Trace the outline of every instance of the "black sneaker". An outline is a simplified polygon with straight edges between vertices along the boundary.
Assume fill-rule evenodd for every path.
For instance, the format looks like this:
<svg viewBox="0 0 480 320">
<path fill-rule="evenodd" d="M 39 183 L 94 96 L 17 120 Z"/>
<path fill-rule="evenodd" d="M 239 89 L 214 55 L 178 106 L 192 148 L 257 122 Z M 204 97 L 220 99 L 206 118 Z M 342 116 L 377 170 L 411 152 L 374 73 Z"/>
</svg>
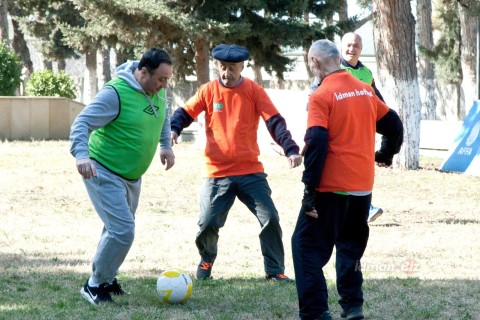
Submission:
<svg viewBox="0 0 480 320">
<path fill-rule="evenodd" d="M 319 317 L 316 317 L 312 320 L 333 320 L 331 313 L 328 309 L 321 314 L 320 315 Z M 300 317 L 299 319 L 302 320 L 307 318 Z M 313 319 L 310 317 L 308 317 L 308 319 Z"/>
<path fill-rule="evenodd" d="M 196 274 L 197 279 L 202 280 L 210 279 L 211 277 L 211 271 L 213 266 L 213 262 L 206 262 L 202 260 L 198 266 L 197 269 L 197 276 Z"/>
<path fill-rule="evenodd" d="M 109 284 L 108 287 L 109 292 L 111 292 L 115 295 L 125 295 L 128 293 L 124 291 L 121 286 L 115 277 L 112 283 L 113 284 Z"/>
<path fill-rule="evenodd" d="M 331 320 L 333 319 L 330 311 L 328 310 L 324 311 L 318 318 L 315 318 L 315 320 Z"/>
<path fill-rule="evenodd" d="M 347 309 L 343 309 L 340 315 L 342 319 L 353 320 L 359 320 L 364 319 L 363 311 L 361 306 L 359 307 L 354 307 Z"/>
<path fill-rule="evenodd" d="M 284 274 L 266 274 L 266 280 L 268 281 L 283 282 L 288 283 L 292 283 L 295 281 L 291 279 Z"/>
<path fill-rule="evenodd" d="M 87 281 L 83 287 L 81 288 L 80 292 L 84 297 L 86 299 L 92 304 L 95 305 L 99 305 L 100 303 L 109 302 L 113 302 L 113 301 L 110 294 L 109 285 L 108 283 L 103 283 L 98 286 L 100 287 L 92 287 L 88 285 L 88 279 Z"/>
</svg>

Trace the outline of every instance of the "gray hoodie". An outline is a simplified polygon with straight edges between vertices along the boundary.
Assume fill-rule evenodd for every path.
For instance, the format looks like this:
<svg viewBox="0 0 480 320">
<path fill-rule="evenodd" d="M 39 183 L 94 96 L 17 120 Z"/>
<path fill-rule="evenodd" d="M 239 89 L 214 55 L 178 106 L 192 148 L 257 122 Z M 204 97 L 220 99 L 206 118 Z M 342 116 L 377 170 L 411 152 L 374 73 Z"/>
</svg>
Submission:
<svg viewBox="0 0 480 320">
<path fill-rule="evenodd" d="M 88 142 L 90 133 L 95 130 L 106 125 L 112 121 L 117 117 L 120 110 L 120 103 L 116 91 L 111 86 L 106 86 L 100 90 L 91 103 L 84 108 L 77 117 L 71 127 L 70 138 L 71 145 L 70 150 L 71 154 L 77 159 L 84 159 L 89 157 Z M 115 76 L 124 80 L 134 89 L 146 95 L 146 99 L 150 102 L 150 100 L 143 89 L 134 77 L 132 72 L 137 68 L 139 61 L 129 61 L 116 68 L 115 72 Z M 165 121 L 162 130 L 160 140 L 160 149 L 171 149 L 170 134 L 171 130 L 170 123 L 170 115 L 166 112 Z"/>
</svg>

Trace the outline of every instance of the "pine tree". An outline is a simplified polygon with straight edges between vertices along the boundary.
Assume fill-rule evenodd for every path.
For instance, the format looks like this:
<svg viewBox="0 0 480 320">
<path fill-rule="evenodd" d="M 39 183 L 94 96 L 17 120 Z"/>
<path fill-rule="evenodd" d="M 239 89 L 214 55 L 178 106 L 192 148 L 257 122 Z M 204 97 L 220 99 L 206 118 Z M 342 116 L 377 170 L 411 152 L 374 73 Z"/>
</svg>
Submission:
<svg viewBox="0 0 480 320">
<path fill-rule="evenodd" d="M 299 47 L 315 39 L 332 36 L 338 29 L 331 27 L 327 28 L 325 23 L 321 23 L 324 15 L 336 11 L 329 6 L 338 7 L 336 0 L 320 1 L 292 0 L 253 0 L 247 1 L 225 0 L 174 0 L 136 0 L 127 2 L 118 0 L 72 0 L 82 12 L 83 17 L 88 21 L 87 33 L 93 36 L 102 37 L 114 46 L 130 46 L 137 49 L 137 53 L 148 47 L 157 46 L 165 48 L 176 60 L 174 75 L 181 80 L 194 73 L 201 83 L 208 81 L 210 53 L 211 48 L 220 43 L 235 43 L 247 46 L 255 64 L 263 67 L 269 72 L 275 72 L 280 78 L 289 67 L 290 60 L 284 54 L 284 49 Z M 304 21 L 304 17 L 314 5 L 325 10 L 316 10 L 318 22 L 310 25 Z M 69 33 L 69 38 L 73 40 L 74 35 Z"/>
<path fill-rule="evenodd" d="M 85 21 L 70 1 L 43 0 L 41 1 L 35 0 L 20 0 L 15 2 L 16 9 L 15 12 L 9 12 L 18 19 L 21 29 L 36 38 L 39 44 L 38 49 L 43 56 L 46 64 L 50 65 L 54 62 L 59 62 L 59 69 L 65 69 L 65 59 L 72 58 L 78 58 L 79 56 L 75 49 L 66 43 L 64 38 L 63 25 L 83 25 Z"/>
</svg>

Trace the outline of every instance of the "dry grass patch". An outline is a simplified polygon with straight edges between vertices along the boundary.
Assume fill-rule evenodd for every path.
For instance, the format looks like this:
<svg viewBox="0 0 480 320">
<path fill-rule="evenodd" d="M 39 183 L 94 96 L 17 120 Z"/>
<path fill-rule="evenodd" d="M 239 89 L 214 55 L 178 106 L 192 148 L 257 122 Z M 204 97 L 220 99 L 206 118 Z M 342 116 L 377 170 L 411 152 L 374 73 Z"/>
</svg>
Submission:
<svg viewBox="0 0 480 320">
<path fill-rule="evenodd" d="M 220 235 L 219 254 L 213 270 L 215 281 L 195 282 L 192 297 L 184 306 L 166 306 L 161 304 L 155 294 L 156 277 L 166 268 L 179 267 L 193 273 L 199 260 L 194 240 L 197 231 L 198 201 L 203 161 L 199 150 L 192 145 L 182 144 L 175 147 L 177 164 L 166 173 L 157 158 L 144 177 L 142 194 L 137 216 L 136 239 L 119 276 L 130 295 L 116 299 L 117 305 L 96 308 L 88 304 L 78 292 L 89 273 L 91 259 L 98 241 L 102 226 L 90 203 L 66 141 L 0 142 L 0 211 L 2 218 L 0 231 L 0 319 L 280 319 L 295 319 L 297 306 L 295 286 L 281 286 L 263 281 L 263 267 L 258 238 L 259 226 L 252 214 L 240 202 L 236 202 Z M 369 319 L 479 319 L 480 277 L 478 273 L 480 233 L 480 179 L 459 174 L 443 173 L 436 170 L 442 160 L 437 158 L 421 158 L 422 170 L 403 171 L 377 168 L 374 204 L 385 209 L 384 215 L 371 225 L 369 245 L 364 258 L 365 284 L 365 312 Z M 262 157 L 282 223 L 286 256 L 286 273 L 293 277 L 290 241 L 299 209 L 302 191 L 301 168 L 289 170 L 285 158 L 269 154 Z M 332 311 L 338 317 L 337 295 L 335 291 L 333 261 L 325 269 L 329 281 Z"/>
</svg>

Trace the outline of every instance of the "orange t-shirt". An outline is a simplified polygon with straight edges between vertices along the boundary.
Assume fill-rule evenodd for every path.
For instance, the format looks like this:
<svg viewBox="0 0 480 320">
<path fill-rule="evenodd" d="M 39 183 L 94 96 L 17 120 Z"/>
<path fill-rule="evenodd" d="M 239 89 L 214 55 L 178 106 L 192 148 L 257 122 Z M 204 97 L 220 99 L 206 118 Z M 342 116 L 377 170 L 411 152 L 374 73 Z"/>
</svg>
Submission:
<svg viewBox="0 0 480 320">
<path fill-rule="evenodd" d="M 279 113 L 264 89 L 253 81 L 244 77 L 241 84 L 233 88 L 228 88 L 221 85 L 218 79 L 209 82 L 201 86 L 193 97 L 189 99 L 183 108 L 192 118 L 196 118 L 201 112 L 205 111 L 206 146 L 204 153 L 206 161 L 206 177 L 221 177 L 264 172 L 263 164 L 257 159 L 260 153 L 257 141 L 257 134 L 260 116 L 264 121 Z"/>
<path fill-rule="evenodd" d="M 389 109 L 375 94 L 373 88 L 357 79 L 345 71 L 339 71 L 330 74 L 324 78 L 319 88 L 312 93 L 309 99 L 309 106 L 307 122 L 307 127 L 321 126 L 326 128 L 328 133 L 328 151 L 321 177 L 320 183 L 316 190 L 323 192 L 350 191 L 369 191 L 373 190 L 375 160 L 374 160 L 376 125 L 377 121 L 387 114 Z"/>
</svg>

